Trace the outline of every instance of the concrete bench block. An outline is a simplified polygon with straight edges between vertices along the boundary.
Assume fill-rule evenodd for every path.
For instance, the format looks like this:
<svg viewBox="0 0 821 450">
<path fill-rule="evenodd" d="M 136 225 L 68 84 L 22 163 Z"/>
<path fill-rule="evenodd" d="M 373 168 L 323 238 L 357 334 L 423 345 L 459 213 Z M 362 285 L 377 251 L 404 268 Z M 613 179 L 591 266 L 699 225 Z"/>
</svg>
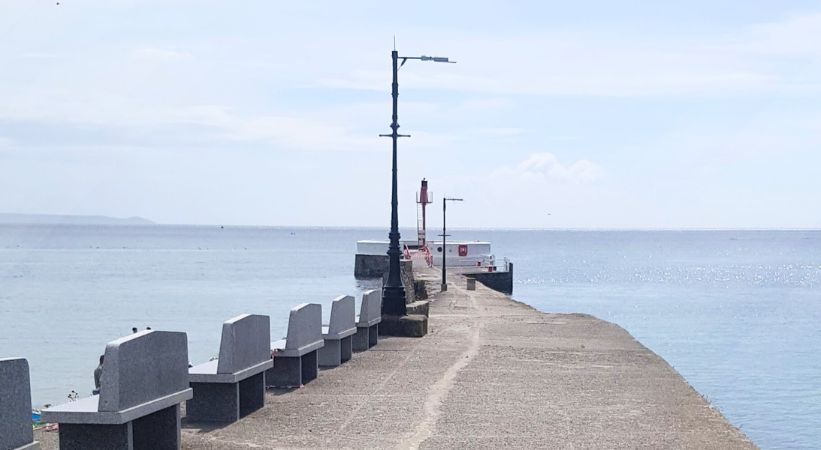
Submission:
<svg viewBox="0 0 821 450">
<path fill-rule="evenodd" d="M 180 449 L 180 413 L 179 404 L 193 396 L 188 379 L 188 362 L 187 337 L 185 333 L 147 330 L 112 341 L 106 347 L 102 373 L 100 394 L 43 410 L 42 419 L 48 422 L 60 423 L 60 449 L 99 448 L 131 449 L 136 448 Z"/>
<path fill-rule="evenodd" d="M 75 424 L 61 423 L 59 429 L 60 450 L 118 450 L 122 449 L 135 450 L 139 449 L 176 450 L 180 449 L 180 408 L 178 404 L 122 424 Z"/>
<path fill-rule="evenodd" d="M 323 348 L 319 350 L 319 367 L 336 367 L 348 361 L 352 358 L 353 348 L 353 336 L 348 336 L 342 339 L 332 340 L 326 340 Z"/>
<path fill-rule="evenodd" d="M 273 366 L 270 350 L 270 320 L 269 316 L 244 314 L 231 319 L 223 323 L 219 359 L 195 366 L 189 369 L 189 377 L 193 391 L 193 398 L 186 402 L 187 418 L 192 421 L 209 422 L 235 422 L 243 416 L 264 406 L 265 387 L 264 372 Z"/>
<path fill-rule="evenodd" d="M 332 301 L 330 321 L 328 325 L 323 327 L 322 332 L 324 341 L 324 345 L 319 351 L 319 365 L 323 367 L 335 367 L 350 359 L 352 355 L 352 336 L 356 333 L 357 329 L 355 321 L 355 299 L 351 296 L 341 296 Z"/>
<path fill-rule="evenodd" d="M 244 371 L 259 364 L 270 360 L 270 350 L 269 346 L 270 332 L 270 318 L 266 315 L 256 315 L 244 314 L 228 320 L 223 325 L 218 363 L 217 373 L 222 374 L 235 373 Z"/>
<path fill-rule="evenodd" d="M 360 312 L 356 319 L 357 333 L 353 336 L 352 345 L 354 351 L 364 351 L 378 344 L 378 336 L 379 324 L 382 320 L 381 310 L 382 304 L 382 295 L 380 290 L 370 290 L 363 293 L 360 308 Z"/>
<path fill-rule="evenodd" d="M 270 387 L 297 387 L 315 379 L 318 373 L 318 350 L 324 346 L 324 340 L 322 336 L 322 321 L 321 304 L 301 304 L 291 309 L 289 319 L 287 337 L 278 341 L 272 342 L 270 348 L 274 355 L 273 367 L 265 372 L 265 384 Z"/>
<path fill-rule="evenodd" d="M 318 377 L 318 352 L 315 350 L 299 357 L 274 357 L 274 367 L 267 371 L 265 377 L 265 382 L 268 387 L 283 388 L 290 388 L 299 387 Z"/>
<path fill-rule="evenodd" d="M 353 336 L 352 345 L 353 351 L 358 352 L 365 351 L 378 344 L 379 328 L 379 324 L 368 327 L 357 327 L 357 333 Z"/>
<path fill-rule="evenodd" d="M 277 352 L 277 357 L 292 357 L 301 356 L 318 349 L 322 347 L 324 342 L 322 336 L 321 324 L 322 320 L 321 305 L 303 303 L 291 309 L 290 314 L 286 338 L 272 343 L 271 349 Z"/>
<path fill-rule="evenodd" d="M 363 293 L 363 294 L 360 306 L 360 312 L 356 320 L 357 327 L 367 327 L 375 325 L 381 322 L 382 316 L 382 294 L 380 290 L 370 290 Z"/>
<path fill-rule="evenodd" d="M 247 415 L 263 407 L 265 400 L 265 375 L 263 371 L 255 375 L 246 378 L 236 383 L 191 383 L 194 394 L 194 398 L 186 402 L 186 413 L 189 420 L 197 422 L 207 422 L 230 423 L 235 422 Z"/>
<path fill-rule="evenodd" d="M 31 412 L 31 399 L 29 365 L 26 359 L 20 358 L 2 358 L 0 362 L 0 450 L 16 450 L 20 449 L 39 450 L 40 446 L 33 439 Z"/>
</svg>

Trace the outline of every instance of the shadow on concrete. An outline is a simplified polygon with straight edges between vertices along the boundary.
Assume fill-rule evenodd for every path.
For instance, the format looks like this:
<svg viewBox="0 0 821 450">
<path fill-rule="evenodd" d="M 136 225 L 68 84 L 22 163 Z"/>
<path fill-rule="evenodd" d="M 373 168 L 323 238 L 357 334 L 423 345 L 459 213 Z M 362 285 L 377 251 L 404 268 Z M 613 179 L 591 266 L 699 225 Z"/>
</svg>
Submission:
<svg viewBox="0 0 821 450">
<path fill-rule="evenodd" d="M 289 393 L 297 390 L 301 388 L 297 387 L 283 388 L 276 388 L 266 387 L 266 393 L 268 393 L 276 396 L 288 394 Z"/>
</svg>

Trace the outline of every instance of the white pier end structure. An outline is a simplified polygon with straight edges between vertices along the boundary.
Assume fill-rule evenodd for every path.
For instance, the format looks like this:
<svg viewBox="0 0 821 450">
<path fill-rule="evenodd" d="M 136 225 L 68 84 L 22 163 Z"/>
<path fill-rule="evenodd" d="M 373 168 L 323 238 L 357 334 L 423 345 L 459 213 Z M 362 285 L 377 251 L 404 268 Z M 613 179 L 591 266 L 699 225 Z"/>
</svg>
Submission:
<svg viewBox="0 0 821 450">
<path fill-rule="evenodd" d="M 495 266 L 495 258 L 491 250 L 491 243 L 482 241 L 448 241 L 443 248 L 442 241 L 430 241 L 428 247 L 432 255 L 433 265 L 441 267 L 443 254 L 446 254 L 447 267 L 478 267 L 483 268 Z"/>
</svg>

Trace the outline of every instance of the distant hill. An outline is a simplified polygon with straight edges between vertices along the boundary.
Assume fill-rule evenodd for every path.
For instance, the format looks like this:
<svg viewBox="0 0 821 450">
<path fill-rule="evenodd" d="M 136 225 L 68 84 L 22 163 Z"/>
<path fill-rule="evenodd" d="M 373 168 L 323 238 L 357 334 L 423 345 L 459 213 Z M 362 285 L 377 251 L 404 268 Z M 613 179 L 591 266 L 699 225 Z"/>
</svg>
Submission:
<svg viewBox="0 0 821 450">
<path fill-rule="evenodd" d="M 94 225 L 142 225 L 155 224 L 151 221 L 140 217 L 119 218 L 103 216 L 89 215 L 63 215 L 41 214 L 26 214 L 0 213 L 0 224 L 71 224 Z"/>
</svg>

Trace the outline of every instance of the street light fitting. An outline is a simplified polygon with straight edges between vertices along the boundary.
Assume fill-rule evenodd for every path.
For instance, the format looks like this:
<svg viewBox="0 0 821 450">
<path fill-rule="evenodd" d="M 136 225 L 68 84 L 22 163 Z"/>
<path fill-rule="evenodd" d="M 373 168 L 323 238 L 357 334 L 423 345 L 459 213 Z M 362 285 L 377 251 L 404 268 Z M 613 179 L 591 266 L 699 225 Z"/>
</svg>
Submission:
<svg viewBox="0 0 821 450">
<path fill-rule="evenodd" d="M 424 61 L 444 62 L 445 63 L 456 63 L 456 61 L 449 61 L 449 57 L 439 57 L 421 56 L 421 60 Z"/>
<path fill-rule="evenodd" d="M 400 56 L 399 58 L 402 60 L 399 67 L 403 66 L 407 60 L 412 60 L 429 61 L 445 63 L 456 63 L 456 61 L 450 61 L 448 57 L 443 57 L 427 56 L 423 55 L 416 57 L 410 57 Z"/>
</svg>

